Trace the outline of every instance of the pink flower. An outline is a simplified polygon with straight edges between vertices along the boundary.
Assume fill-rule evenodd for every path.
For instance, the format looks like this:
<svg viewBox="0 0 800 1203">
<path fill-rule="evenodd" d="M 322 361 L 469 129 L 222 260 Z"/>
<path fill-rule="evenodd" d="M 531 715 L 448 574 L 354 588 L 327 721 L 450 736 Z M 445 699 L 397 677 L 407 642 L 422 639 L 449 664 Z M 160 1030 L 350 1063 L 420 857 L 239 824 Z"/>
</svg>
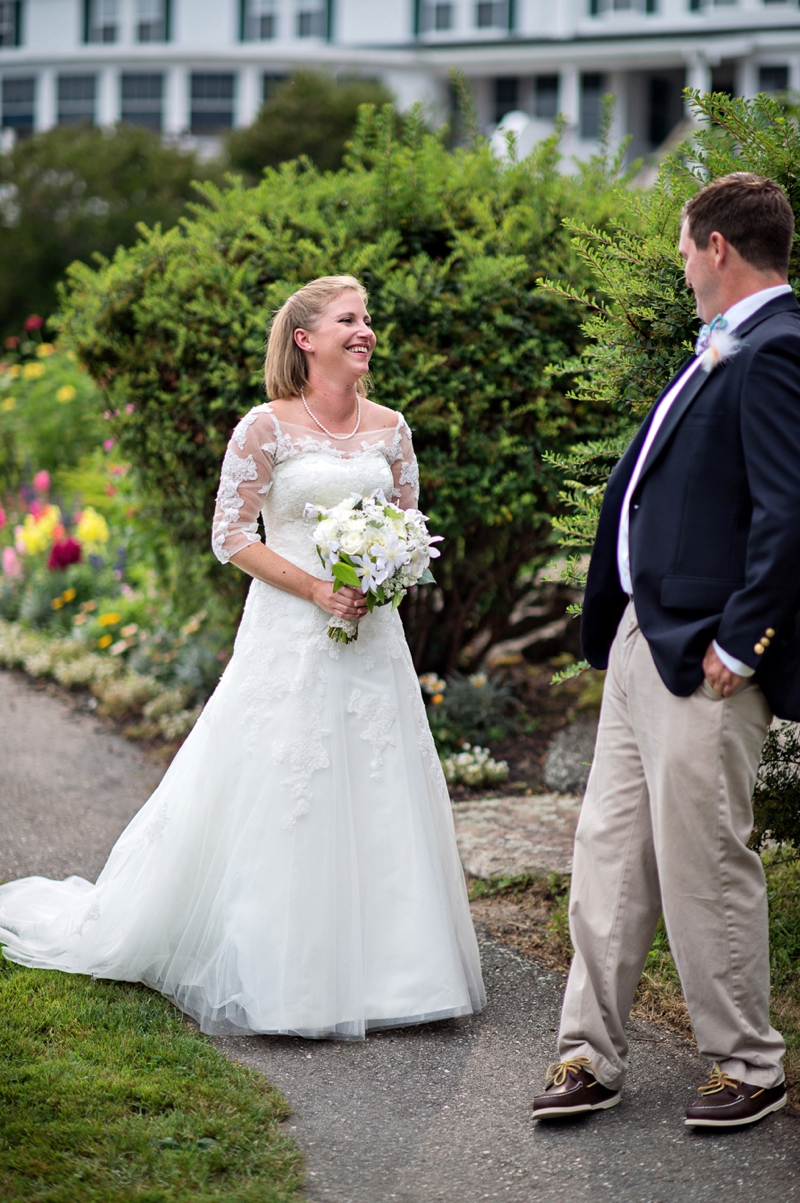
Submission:
<svg viewBox="0 0 800 1203">
<path fill-rule="evenodd" d="M 1 505 L 0 507 L 0 529 L 2 529 L 6 526 L 7 522 L 7 517 L 5 511 Z"/>
<path fill-rule="evenodd" d="M 133 414 L 135 407 L 132 403 L 128 403 L 124 406 L 126 414 Z"/>
<path fill-rule="evenodd" d="M 34 488 L 41 493 L 46 493 L 50 487 L 50 478 L 49 473 L 45 470 L 37 472 L 33 479 Z"/>
<path fill-rule="evenodd" d="M 116 441 L 112 438 L 104 440 L 103 444 L 103 448 L 106 453 L 110 452 L 113 447 Z"/>
<path fill-rule="evenodd" d="M 55 542 L 52 546 L 48 560 L 48 568 L 55 570 L 65 570 L 69 565 L 81 561 L 81 545 L 74 539 L 69 538 Z"/>
<path fill-rule="evenodd" d="M 29 512 L 37 522 L 44 509 L 44 507 L 39 500 L 34 500 L 29 507 Z"/>
<path fill-rule="evenodd" d="M 44 320 L 40 315 L 32 314 L 24 321 L 24 329 L 27 331 L 32 331 L 40 329 L 44 324 Z"/>
<path fill-rule="evenodd" d="M 110 420 L 111 416 L 111 412 L 107 410 L 103 413 L 104 420 Z"/>
<path fill-rule="evenodd" d="M 2 553 L 2 569 L 5 576 L 12 579 L 19 578 L 22 574 L 22 567 L 16 551 L 11 547 L 5 547 Z"/>
</svg>

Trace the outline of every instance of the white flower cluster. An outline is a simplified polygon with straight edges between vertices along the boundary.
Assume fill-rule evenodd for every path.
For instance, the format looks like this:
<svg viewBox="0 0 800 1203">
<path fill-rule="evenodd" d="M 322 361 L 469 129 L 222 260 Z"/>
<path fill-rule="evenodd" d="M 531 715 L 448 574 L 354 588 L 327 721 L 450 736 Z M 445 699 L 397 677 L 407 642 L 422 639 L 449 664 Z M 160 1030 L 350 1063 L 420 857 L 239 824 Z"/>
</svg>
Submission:
<svg viewBox="0 0 800 1203">
<path fill-rule="evenodd" d="M 442 758 L 442 765 L 447 784 L 461 784 L 472 787 L 495 784 L 504 781 L 510 772 L 507 761 L 496 761 L 492 758 L 488 749 L 464 743 L 460 753 Z"/>
<path fill-rule="evenodd" d="M 311 536 L 323 564 L 331 572 L 338 587 L 345 585 L 362 589 L 370 609 L 391 602 L 396 609 L 409 587 L 432 580 L 428 567 L 431 559 L 441 554 L 433 545 L 442 537 L 428 535 L 425 515 L 415 509 L 404 510 L 388 501 L 381 490 L 376 490 L 369 498 L 353 494 L 335 506 L 327 508 L 307 504 L 305 515 L 319 520 Z M 350 642 L 355 634 L 343 639 L 338 619 L 328 626 L 330 637 Z"/>
</svg>

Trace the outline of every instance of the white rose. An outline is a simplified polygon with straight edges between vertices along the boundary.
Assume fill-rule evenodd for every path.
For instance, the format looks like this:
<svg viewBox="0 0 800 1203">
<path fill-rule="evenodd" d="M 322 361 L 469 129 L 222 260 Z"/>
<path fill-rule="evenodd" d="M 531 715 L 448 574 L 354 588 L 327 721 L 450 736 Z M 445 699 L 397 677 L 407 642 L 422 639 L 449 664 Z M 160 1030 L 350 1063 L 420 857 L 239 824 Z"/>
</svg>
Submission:
<svg viewBox="0 0 800 1203">
<path fill-rule="evenodd" d="M 342 536 L 340 542 L 341 550 L 350 556 L 363 554 L 365 550 L 365 541 L 363 532 L 356 530 L 348 530 Z"/>
</svg>

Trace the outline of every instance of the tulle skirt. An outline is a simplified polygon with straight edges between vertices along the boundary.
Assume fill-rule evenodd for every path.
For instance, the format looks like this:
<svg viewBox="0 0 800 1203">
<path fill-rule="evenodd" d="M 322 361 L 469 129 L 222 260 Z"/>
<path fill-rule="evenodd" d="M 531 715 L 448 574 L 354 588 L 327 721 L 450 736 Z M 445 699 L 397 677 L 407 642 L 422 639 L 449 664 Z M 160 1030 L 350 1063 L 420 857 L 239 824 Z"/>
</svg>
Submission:
<svg viewBox="0 0 800 1203">
<path fill-rule="evenodd" d="M 254 581 L 230 665 L 159 787 L 120 836 L 96 884 L 75 876 L 59 882 L 33 876 L 0 887 L 0 941 L 8 958 L 24 965 L 147 984 L 165 995 L 209 1033 L 254 1032 L 359 1039 L 369 1029 L 425 1022 L 480 1011 L 485 999 L 477 947 L 456 847 L 449 799 L 399 618 L 384 608 L 363 619 L 355 645 L 334 645 L 325 634 L 326 616 L 308 603 Z"/>
</svg>

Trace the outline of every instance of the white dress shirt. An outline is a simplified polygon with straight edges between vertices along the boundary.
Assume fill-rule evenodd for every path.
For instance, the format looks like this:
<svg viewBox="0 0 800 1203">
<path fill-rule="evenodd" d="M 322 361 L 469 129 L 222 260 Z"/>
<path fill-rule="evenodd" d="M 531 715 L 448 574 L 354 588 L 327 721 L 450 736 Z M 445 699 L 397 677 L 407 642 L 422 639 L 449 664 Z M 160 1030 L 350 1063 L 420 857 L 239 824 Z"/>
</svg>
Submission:
<svg viewBox="0 0 800 1203">
<path fill-rule="evenodd" d="M 672 405 L 688 380 L 699 368 L 702 358 L 698 355 L 687 367 L 662 399 L 654 415 L 634 469 L 623 501 L 618 532 L 617 553 L 619 578 L 623 589 L 630 597 L 633 593 L 629 538 L 631 498 L 638 484 L 647 457 L 655 439 Z M 792 292 L 790 285 L 784 284 L 765 289 L 746 297 L 729 308 L 723 315 L 729 330 L 733 331 L 774 298 Z M 725 667 L 737 675 L 751 676 L 755 670 L 727 653 L 714 641 L 714 649 Z"/>
</svg>

